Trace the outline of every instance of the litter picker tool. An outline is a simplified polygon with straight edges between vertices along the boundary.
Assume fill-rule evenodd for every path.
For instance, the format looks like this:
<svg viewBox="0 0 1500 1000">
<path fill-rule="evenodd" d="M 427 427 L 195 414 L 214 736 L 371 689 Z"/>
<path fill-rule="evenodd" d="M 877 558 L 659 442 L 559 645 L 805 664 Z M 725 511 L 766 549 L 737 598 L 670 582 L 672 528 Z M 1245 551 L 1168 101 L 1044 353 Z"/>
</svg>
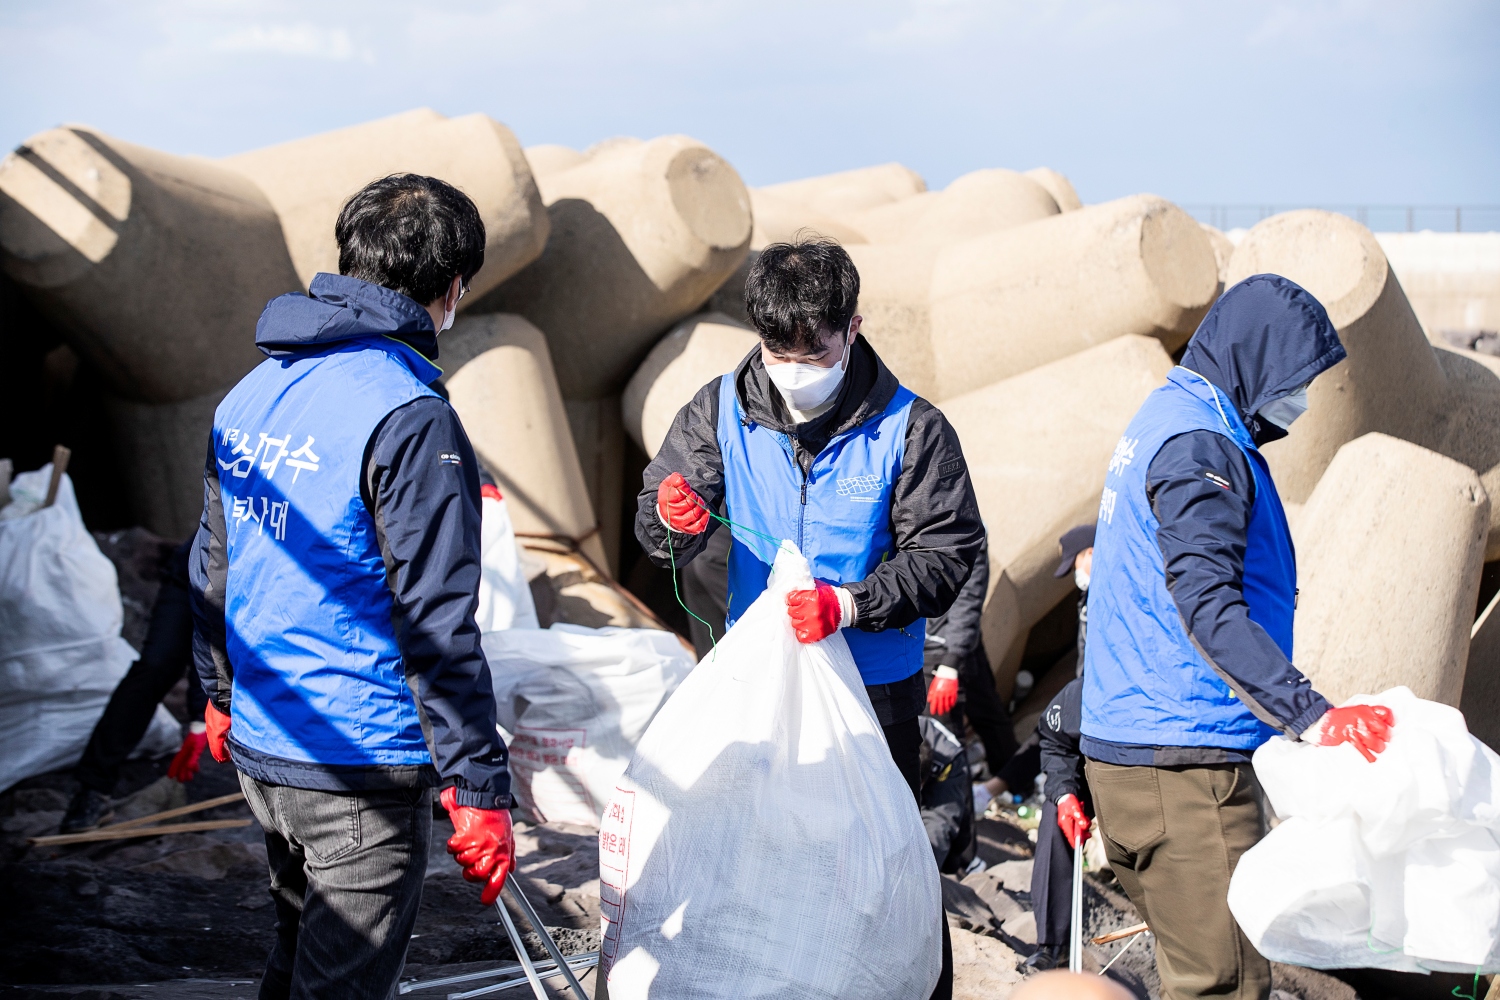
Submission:
<svg viewBox="0 0 1500 1000">
<path fill-rule="evenodd" d="M 1073 866 L 1070 931 L 1069 970 L 1075 973 L 1082 972 L 1083 928 L 1083 843 L 1081 838 L 1073 853 Z"/>
</svg>

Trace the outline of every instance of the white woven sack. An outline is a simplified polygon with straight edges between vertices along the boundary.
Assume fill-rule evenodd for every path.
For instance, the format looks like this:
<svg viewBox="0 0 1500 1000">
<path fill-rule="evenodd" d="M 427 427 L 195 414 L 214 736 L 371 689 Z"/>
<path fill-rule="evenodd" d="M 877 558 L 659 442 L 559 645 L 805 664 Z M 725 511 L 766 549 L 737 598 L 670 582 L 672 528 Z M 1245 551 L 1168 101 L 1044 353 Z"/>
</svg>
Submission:
<svg viewBox="0 0 1500 1000">
<path fill-rule="evenodd" d="M 481 537 L 481 573 L 475 617 L 481 633 L 513 628 L 538 629 L 539 623 L 532 595 L 521 564 L 521 558 L 506 500 L 486 496 L 481 499 L 482 520 Z"/>
<path fill-rule="evenodd" d="M 599 628 L 557 624 L 546 630 L 518 628 L 484 634 L 481 642 L 491 669 L 499 724 L 507 733 L 513 789 L 523 807 L 542 820 L 597 827 L 604 808 L 639 739 L 660 708 L 694 666 L 690 657 L 673 633 L 653 629 Z"/>
<path fill-rule="evenodd" d="M 120 635 L 123 612 L 116 571 L 82 523 L 70 479 L 64 474 L 54 506 L 40 509 L 51 473 L 51 466 L 17 476 L 12 486 L 14 516 L 0 520 L 0 792 L 26 777 L 77 763 L 109 697 L 138 654 Z M 161 708 L 146 739 L 150 740 L 162 727 L 161 716 L 166 716 L 169 735 L 178 729 Z"/>
<path fill-rule="evenodd" d="M 1282 823 L 1242 857 L 1231 881 L 1228 904 L 1250 941 L 1268 959 L 1316 968 L 1374 967 L 1405 971 L 1500 972 L 1500 757 L 1468 733 L 1460 711 L 1419 698 L 1403 685 L 1375 697 L 1359 696 L 1347 702 L 1388 705 L 1396 716 L 1389 747 L 1370 764 L 1349 744 L 1326 748 L 1277 737 L 1254 754 L 1255 771 Z"/>
<path fill-rule="evenodd" d="M 880 1000 L 926 1000 L 940 975 L 942 910 L 939 874 L 913 797 L 891 756 L 842 634 L 806 646 L 796 641 L 784 606 L 787 591 L 813 586 L 807 562 L 789 542 L 782 543 L 766 590 L 680 687 L 647 730 L 607 809 L 600 834 L 602 952 L 612 1000 L 706 1000 L 754 998 Z"/>
</svg>

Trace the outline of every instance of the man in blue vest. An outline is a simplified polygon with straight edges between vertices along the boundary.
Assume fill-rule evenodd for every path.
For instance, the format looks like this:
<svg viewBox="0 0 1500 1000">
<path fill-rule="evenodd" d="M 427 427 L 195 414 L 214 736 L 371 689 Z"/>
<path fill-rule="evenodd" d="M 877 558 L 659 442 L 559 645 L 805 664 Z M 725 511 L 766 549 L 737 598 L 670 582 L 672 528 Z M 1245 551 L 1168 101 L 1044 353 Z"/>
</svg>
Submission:
<svg viewBox="0 0 1500 1000">
<path fill-rule="evenodd" d="M 1305 290 L 1278 275 L 1255 275 L 1228 289 L 1209 312 L 1165 385 L 1149 395 L 1114 449 L 1101 499 L 1088 600 L 1089 633 L 1083 682 L 1080 747 L 1111 867 L 1158 941 L 1157 958 L 1165 998 L 1215 997 L 1266 998 L 1270 988 L 1270 965 L 1249 944 L 1227 908 L 1227 885 L 1238 860 L 1263 834 L 1260 794 L 1250 762 L 1252 751 L 1277 733 L 1325 745 L 1349 742 L 1371 762 L 1384 749 L 1393 718 L 1384 706 L 1331 707 L 1291 662 L 1296 585 L 1295 557 L 1285 515 L 1260 446 L 1281 438 L 1307 405 L 1307 385 L 1346 356 L 1323 306 Z"/>
<path fill-rule="evenodd" d="M 476 457 L 452 408 L 426 385 L 437 377 L 437 333 L 448 328 L 466 284 L 483 263 L 485 228 L 472 201 L 443 181 L 406 173 L 373 182 L 346 203 L 336 223 L 340 275 L 317 274 L 307 296 L 295 292 L 272 300 L 257 323 L 256 344 L 269 357 L 228 393 L 216 412 L 205 472 L 205 505 L 190 567 L 195 619 L 194 658 L 209 701 L 205 716 L 212 755 L 235 762 L 247 800 L 265 832 L 278 933 L 260 990 L 263 997 L 393 997 L 420 900 L 432 825 L 431 789 L 439 785 L 456 832 L 447 845 L 489 905 L 514 863 L 507 753 L 496 732 L 491 680 L 474 619 L 480 570 L 480 480 Z"/>
<path fill-rule="evenodd" d="M 717 525 L 707 514 L 722 502 L 728 519 L 762 535 L 794 541 L 809 560 L 817 587 L 788 595 L 788 613 L 800 641 L 816 642 L 842 628 L 894 759 L 918 799 L 922 737 L 924 620 L 947 612 L 971 571 L 985 534 L 957 435 L 938 410 L 901 385 L 860 334 L 858 270 L 842 247 L 826 240 L 771 244 L 761 251 L 746 280 L 746 309 L 762 341 L 732 372 L 707 383 L 677 415 L 661 448 L 645 472 L 636 521 L 636 537 L 656 564 L 682 566 L 700 553 Z M 736 531 L 729 553 L 727 625 L 734 622 L 765 588 L 774 554 L 773 545 Z M 935 997 L 951 994 L 951 961 L 946 961 Z"/>
</svg>

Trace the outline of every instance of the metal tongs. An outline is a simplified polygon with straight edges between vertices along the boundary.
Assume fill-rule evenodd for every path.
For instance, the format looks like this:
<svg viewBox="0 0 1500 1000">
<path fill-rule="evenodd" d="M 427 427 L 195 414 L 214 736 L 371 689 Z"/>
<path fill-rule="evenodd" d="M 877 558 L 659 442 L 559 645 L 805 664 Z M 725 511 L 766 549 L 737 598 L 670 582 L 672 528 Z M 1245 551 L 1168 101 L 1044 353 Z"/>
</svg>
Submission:
<svg viewBox="0 0 1500 1000">
<path fill-rule="evenodd" d="M 550 957 L 550 961 L 532 962 L 516 925 L 501 899 L 496 899 L 494 905 L 520 963 L 472 973 L 402 984 L 399 989 L 400 994 L 494 977 L 508 977 L 503 981 L 468 991 L 447 994 L 447 1000 L 464 1000 L 496 993 L 528 982 L 536 1000 L 548 1000 L 541 980 L 563 976 L 578 1000 L 589 1000 L 575 974 L 595 966 L 599 959 L 599 952 L 587 952 L 565 958 L 529 901 L 522 892 L 513 872 L 508 877 L 503 891 L 508 892 L 540 938 Z M 516 972 L 524 973 L 519 979 L 514 976 Z"/>
</svg>

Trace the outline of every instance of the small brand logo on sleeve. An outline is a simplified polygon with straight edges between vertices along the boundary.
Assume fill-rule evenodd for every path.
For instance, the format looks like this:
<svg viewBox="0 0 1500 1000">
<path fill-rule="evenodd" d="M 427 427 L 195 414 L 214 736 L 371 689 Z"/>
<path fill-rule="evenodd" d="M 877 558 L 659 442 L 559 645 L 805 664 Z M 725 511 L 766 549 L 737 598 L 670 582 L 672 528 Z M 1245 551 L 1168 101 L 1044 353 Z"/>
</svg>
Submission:
<svg viewBox="0 0 1500 1000">
<path fill-rule="evenodd" d="M 440 452 L 438 458 L 439 463 L 443 464 L 459 466 L 463 465 L 461 457 L 458 453 L 450 452 Z"/>
<path fill-rule="evenodd" d="M 1210 471 L 1204 470 L 1204 476 L 1206 480 L 1223 489 L 1227 490 L 1231 489 L 1231 483 L 1222 477 Z"/>
</svg>

